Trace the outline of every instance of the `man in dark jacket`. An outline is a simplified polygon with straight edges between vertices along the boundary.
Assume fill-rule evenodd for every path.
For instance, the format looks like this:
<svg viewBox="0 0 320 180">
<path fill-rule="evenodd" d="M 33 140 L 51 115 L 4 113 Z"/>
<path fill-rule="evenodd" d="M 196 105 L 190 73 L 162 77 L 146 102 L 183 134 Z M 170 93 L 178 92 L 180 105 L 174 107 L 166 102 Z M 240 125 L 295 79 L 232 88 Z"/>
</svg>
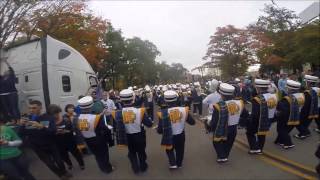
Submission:
<svg viewBox="0 0 320 180">
<path fill-rule="evenodd" d="M 29 105 L 30 112 L 29 121 L 22 121 L 23 126 L 21 128 L 21 134 L 26 137 L 26 139 L 30 145 L 41 161 L 45 163 L 49 169 L 62 179 L 67 179 L 72 176 L 67 172 L 62 159 L 60 155 L 59 151 L 56 145 L 55 137 L 56 133 L 56 129 L 55 120 L 53 116 L 46 114 L 41 115 L 41 111 L 42 103 L 39 101 L 35 100 L 30 102 L 30 107 Z"/>
</svg>

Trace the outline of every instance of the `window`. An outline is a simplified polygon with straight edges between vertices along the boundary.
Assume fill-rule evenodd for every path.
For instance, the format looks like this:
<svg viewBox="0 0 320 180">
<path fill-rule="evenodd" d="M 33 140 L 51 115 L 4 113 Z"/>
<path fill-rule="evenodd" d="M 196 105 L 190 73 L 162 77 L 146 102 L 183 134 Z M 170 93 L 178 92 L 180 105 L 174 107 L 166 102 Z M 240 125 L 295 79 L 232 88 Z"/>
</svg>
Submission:
<svg viewBox="0 0 320 180">
<path fill-rule="evenodd" d="M 59 53 L 58 54 L 58 59 L 61 60 L 67 57 L 71 54 L 71 52 L 65 49 L 60 49 Z"/>
<path fill-rule="evenodd" d="M 62 87 L 64 92 L 70 92 L 71 90 L 71 88 L 70 77 L 65 75 L 63 76 L 62 77 Z"/>
<path fill-rule="evenodd" d="M 25 78 L 25 82 L 28 82 L 29 80 L 28 75 L 26 75 Z"/>
<path fill-rule="evenodd" d="M 89 82 L 91 87 L 97 87 L 98 81 L 97 83 L 97 78 L 94 76 L 90 76 L 89 78 Z"/>
</svg>

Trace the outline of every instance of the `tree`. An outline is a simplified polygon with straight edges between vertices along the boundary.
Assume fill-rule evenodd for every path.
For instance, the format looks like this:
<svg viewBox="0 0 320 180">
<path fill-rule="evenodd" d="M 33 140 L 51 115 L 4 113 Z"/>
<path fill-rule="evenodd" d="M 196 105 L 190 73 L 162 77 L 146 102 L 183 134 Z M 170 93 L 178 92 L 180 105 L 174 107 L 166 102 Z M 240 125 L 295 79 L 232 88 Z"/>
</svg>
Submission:
<svg viewBox="0 0 320 180">
<path fill-rule="evenodd" d="M 320 21 L 317 21 L 316 23 L 310 24 L 298 29 L 295 31 L 290 34 L 292 34 L 290 39 L 287 39 L 288 43 L 289 43 L 293 50 L 286 53 L 284 57 L 294 67 L 298 67 L 302 64 L 306 63 L 310 63 L 314 65 L 320 65 L 320 49 L 319 51 L 320 43 Z"/>
<path fill-rule="evenodd" d="M 269 33 L 270 35 L 274 35 L 279 32 L 290 31 L 292 31 L 296 29 L 300 26 L 300 20 L 298 16 L 292 11 L 285 8 L 278 7 L 276 4 L 266 4 L 263 10 L 262 11 L 266 14 L 259 16 L 258 20 L 254 25 L 254 26 L 259 27 L 260 30 Z"/>
<path fill-rule="evenodd" d="M 300 26 L 300 20 L 296 14 L 292 11 L 285 8 L 278 7 L 276 4 L 265 5 L 265 7 L 263 10 L 264 14 L 259 17 L 257 22 L 248 26 L 248 30 L 252 33 L 254 39 L 256 39 L 260 42 L 263 42 L 262 46 L 258 47 L 257 51 L 257 56 L 261 65 L 260 71 L 265 72 L 274 71 L 279 72 L 282 67 L 289 67 L 295 69 L 301 69 L 301 62 L 299 65 L 296 60 L 291 58 L 286 55 L 296 50 L 293 46 L 293 32 L 297 30 Z"/>
<path fill-rule="evenodd" d="M 112 84 L 111 84 L 113 88 L 123 88 L 121 86 L 117 87 L 116 84 L 122 84 L 118 82 L 121 80 L 120 77 L 126 70 L 125 49 L 125 39 L 122 35 L 122 34 L 121 30 L 117 30 L 113 28 L 113 27 L 110 22 L 108 26 L 108 31 L 105 35 L 104 42 L 106 46 L 108 53 L 104 58 L 103 63 L 103 67 L 100 71 L 101 76 L 105 76 L 109 78 L 111 80 Z"/>
<path fill-rule="evenodd" d="M 118 89 L 124 88 L 125 86 L 134 85 L 154 84 L 157 80 L 157 69 L 155 59 L 160 53 L 155 45 L 151 42 L 147 40 L 143 40 L 137 37 L 127 39 L 122 36 L 121 30 L 115 30 L 109 22 L 109 29 L 105 36 L 104 40 L 107 48 L 108 54 L 104 57 L 103 62 L 103 67 L 100 72 L 101 75 L 108 77 L 106 78 L 112 81 L 108 85 Z"/>
<path fill-rule="evenodd" d="M 88 11 L 83 1 L 74 1 L 69 0 L 65 1 L 56 1 L 51 3 L 49 8 L 43 9 L 49 4 L 44 4 L 34 12 L 30 18 L 30 23 L 26 18 L 22 23 L 21 33 L 25 33 L 28 39 L 32 35 L 36 35 L 42 37 L 46 35 L 49 35 L 68 44 L 80 52 L 85 57 L 95 70 L 99 69 L 100 62 L 105 56 L 107 52 L 105 45 L 103 42 L 104 35 L 107 30 L 107 21 L 99 17 L 95 17 Z"/>
<path fill-rule="evenodd" d="M 210 37 L 209 47 L 206 54 L 204 58 L 206 60 L 210 60 L 214 66 L 216 66 L 220 68 L 222 72 L 222 76 L 227 78 L 236 77 L 245 73 L 249 65 L 255 63 L 254 55 L 249 47 L 251 46 L 251 42 L 249 38 L 250 37 L 247 30 L 235 28 L 234 26 L 230 25 L 223 27 L 218 27 L 214 35 Z"/>
<path fill-rule="evenodd" d="M 8 40 L 12 40 L 14 41 L 17 36 L 19 32 L 18 30 L 20 24 L 19 23 L 24 17 L 28 16 L 31 10 L 35 8 L 38 4 L 39 2 L 35 0 L 1 0 L 0 3 L 0 49 L 4 48 L 4 47 Z"/>
<path fill-rule="evenodd" d="M 135 38 L 126 39 L 125 44 L 126 42 L 126 57 L 125 57 L 127 61 L 127 81 L 128 85 L 137 84 L 139 85 L 147 83 L 154 83 L 156 78 L 155 69 L 155 60 L 158 55 L 160 55 L 160 52 L 157 48 L 153 43 L 147 40 L 143 40 L 137 37 L 133 37 Z"/>
</svg>

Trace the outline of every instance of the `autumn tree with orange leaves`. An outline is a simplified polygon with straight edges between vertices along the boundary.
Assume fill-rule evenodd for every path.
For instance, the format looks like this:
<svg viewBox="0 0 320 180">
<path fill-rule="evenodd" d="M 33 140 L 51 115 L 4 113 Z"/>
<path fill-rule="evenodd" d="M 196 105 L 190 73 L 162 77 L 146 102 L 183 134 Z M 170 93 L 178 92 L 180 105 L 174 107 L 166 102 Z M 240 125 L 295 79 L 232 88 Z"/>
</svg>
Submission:
<svg viewBox="0 0 320 180">
<path fill-rule="evenodd" d="M 30 39 L 32 35 L 36 35 L 40 37 L 47 35 L 49 35 L 61 41 L 66 43 L 80 52 L 88 61 L 96 71 L 100 66 L 101 60 L 106 56 L 107 50 L 103 41 L 104 35 L 107 30 L 107 21 L 99 17 L 94 16 L 91 12 L 87 10 L 86 4 L 82 1 L 66 1 L 44 1 L 39 8 L 35 10 L 32 16 L 25 18 L 21 23 L 20 31 L 26 35 L 27 39 Z"/>
</svg>

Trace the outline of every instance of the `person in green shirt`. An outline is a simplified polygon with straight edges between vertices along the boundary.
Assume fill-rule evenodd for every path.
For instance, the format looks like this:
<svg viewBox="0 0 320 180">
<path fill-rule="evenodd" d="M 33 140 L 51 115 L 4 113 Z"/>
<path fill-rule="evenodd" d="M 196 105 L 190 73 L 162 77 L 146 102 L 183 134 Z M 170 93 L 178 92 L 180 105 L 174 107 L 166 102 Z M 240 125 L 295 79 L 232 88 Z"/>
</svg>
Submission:
<svg viewBox="0 0 320 180">
<path fill-rule="evenodd" d="M 31 173 L 29 172 L 28 167 L 26 163 L 22 157 L 22 151 L 17 147 L 23 143 L 14 130 L 7 126 L 6 125 L 6 120 L 4 114 L 0 112 L 0 171 L 4 173 L 10 180 L 35 180 L 35 179 Z"/>
</svg>

